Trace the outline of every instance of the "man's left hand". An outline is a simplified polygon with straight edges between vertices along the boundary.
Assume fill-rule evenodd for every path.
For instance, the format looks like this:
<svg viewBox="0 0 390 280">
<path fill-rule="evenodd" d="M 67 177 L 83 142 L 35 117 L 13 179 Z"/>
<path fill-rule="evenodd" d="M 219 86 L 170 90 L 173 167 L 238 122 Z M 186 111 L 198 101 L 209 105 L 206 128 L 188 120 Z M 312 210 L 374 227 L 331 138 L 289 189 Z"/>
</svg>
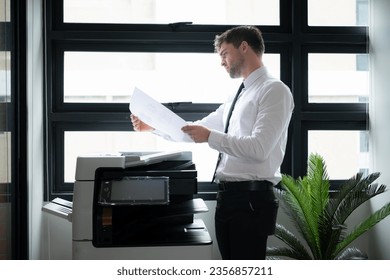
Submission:
<svg viewBox="0 0 390 280">
<path fill-rule="evenodd" d="M 207 128 L 203 126 L 199 125 L 187 125 L 183 127 L 182 126 L 182 131 L 187 134 L 188 134 L 191 139 L 196 143 L 201 143 L 208 142 L 208 139 L 210 134 L 210 130 Z"/>
</svg>

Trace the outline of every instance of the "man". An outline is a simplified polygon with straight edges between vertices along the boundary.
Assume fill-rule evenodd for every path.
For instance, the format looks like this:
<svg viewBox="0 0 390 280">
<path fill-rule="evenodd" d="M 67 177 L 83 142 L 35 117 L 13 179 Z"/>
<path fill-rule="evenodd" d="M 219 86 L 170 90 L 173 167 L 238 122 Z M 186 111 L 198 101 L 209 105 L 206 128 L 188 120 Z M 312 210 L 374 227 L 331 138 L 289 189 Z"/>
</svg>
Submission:
<svg viewBox="0 0 390 280">
<path fill-rule="evenodd" d="M 240 88 L 235 101 L 232 96 L 214 112 L 201 120 L 183 127 L 182 131 L 190 136 L 195 143 L 207 142 L 210 147 L 220 152 L 220 156 L 215 173 L 215 181 L 219 187 L 215 217 L 215 228 L 218 245 L 223 259 L 265 259 L 268 236 L 274 233 L 278 207 L 278 203 L 273 192 L 273 187 L 281 180 L 280 167 L 283 160 L 287 141 L 288 128 L 294 106 L 293 97 L 288 87 L 279 80 L 272 77 L 263 64 L 264 43 L 260 30 L 252 26 L 239 26 L 226 31 L 215 38 L 214 46 L 221 58 L 221 65 L 225 67 L 231 78 L 243 78 L 243 88 Z M 154 130 L 135 116 L 131 116 L 135 131 L 148 131 Z"/>
</svg>

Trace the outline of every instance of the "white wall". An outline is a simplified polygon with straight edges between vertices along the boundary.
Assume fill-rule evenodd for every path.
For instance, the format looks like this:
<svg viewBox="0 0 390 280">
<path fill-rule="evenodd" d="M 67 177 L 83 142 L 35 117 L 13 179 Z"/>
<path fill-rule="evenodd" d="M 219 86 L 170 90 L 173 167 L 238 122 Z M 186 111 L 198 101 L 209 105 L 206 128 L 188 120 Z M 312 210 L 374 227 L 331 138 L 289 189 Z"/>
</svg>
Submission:
<svg viewBox="0 0 390 280">
<path fill-rule="evenodd" d="M 370 111 L 370 156 L 370 165 L 371 171 L 381 172 L 380 182 L 386 185 L 390 188 L 390 144 L 390 78 L 390 9 L 390 0 L 371 0 L 370 47 L 370 57 L 371 61 L 370 65 L 371 79 L 371 91 L 369 113 Z M 387 217 L 370 232 L 371 252 L 372 258 L 377 259 L 390 259 L 390 241 L 389 237 L 390 227 L 390 218 Z M 390 193 L 388 192 L 375 199 L 371 204 L 374 211 L 386 203 L 390 201 Z"/>
<path fill-rule="evenodd" d="M 28 23 L 28 29 L 27 72 L 28 86 L 27 90 L 28 98 L 28 165 L 29 203 L 28 207 L 29 211 L 29 259 L 40 259 L 46 251 L 41 247 L 47 245 L 43 242 L 41 227 L 42 219 L 41 209 L 43 201 L 43 50 L 42 27 L 42 0 L 27 1 L 28 11 L 27 10 Z"/>
</svg>

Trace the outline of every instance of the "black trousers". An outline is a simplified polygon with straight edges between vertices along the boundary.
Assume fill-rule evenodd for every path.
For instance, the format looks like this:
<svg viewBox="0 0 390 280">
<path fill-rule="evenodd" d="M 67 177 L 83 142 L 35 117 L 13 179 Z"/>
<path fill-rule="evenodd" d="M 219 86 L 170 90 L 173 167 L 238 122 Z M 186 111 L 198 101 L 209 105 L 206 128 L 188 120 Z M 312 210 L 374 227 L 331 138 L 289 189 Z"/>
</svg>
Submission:
<svg viewBox="0 0 390 280">
<path fill-rule="evenodd" d="M 215 227 L 218 246 L 223 259 L 241 260 L 245 259 L 250 260 L 265 259 L 268 236 L 274 234 L 278 208 L 278 202 L 272 190 L 264 191 L 218 191 L 217 202 L 215 217 Z"/>
</svg>

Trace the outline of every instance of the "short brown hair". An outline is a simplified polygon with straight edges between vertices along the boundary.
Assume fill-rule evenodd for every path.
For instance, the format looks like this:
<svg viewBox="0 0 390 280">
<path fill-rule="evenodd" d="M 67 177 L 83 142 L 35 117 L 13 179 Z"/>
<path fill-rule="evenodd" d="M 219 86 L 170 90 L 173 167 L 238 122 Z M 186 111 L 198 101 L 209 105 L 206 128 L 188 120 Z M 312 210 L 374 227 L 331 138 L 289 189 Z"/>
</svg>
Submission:
<svg viewBox="0 0 390 280">
<path fill-rule="evenodd" d="M 231 44 L 237 49 L 243 41 L 246 41 L 251 48 L 259 55 L 263 54 L 265 49 L 264 42 L 261 31 L 257 27 L 253 26 L 239 26 L 228 30 L 219 35 L 215 36 L 214 44 L 215 50 L 218 52 L 222 43 L 226 43 Z"/>
</svg>

